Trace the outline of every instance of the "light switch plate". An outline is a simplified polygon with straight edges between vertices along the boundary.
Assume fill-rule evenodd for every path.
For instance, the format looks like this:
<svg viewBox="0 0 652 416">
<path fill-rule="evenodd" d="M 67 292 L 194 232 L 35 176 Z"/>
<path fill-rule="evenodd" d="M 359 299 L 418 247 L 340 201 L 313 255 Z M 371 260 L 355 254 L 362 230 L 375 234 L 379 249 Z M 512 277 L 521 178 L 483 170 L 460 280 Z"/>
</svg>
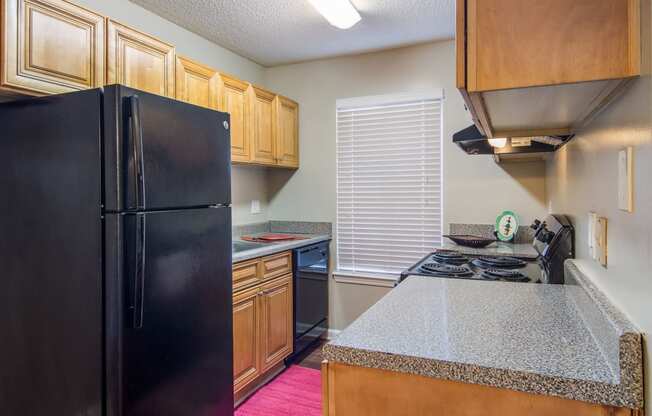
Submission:
<svg viewBox="0 0 652 416">
<path fill-rule="evenodd" d="M 259 214 L 261 211 L 260 201 L 258 200 L 252 200 L 251 203 L 251 214 Z"/>
<path fill-rule="evenodd" d="M 627 148 L 619 151 L 618 160 L 618 206 L 620 210 L 631 212 L 633 211 L 633 147 L 627 147 Z"/>
<path fill-rule="evenodd" d="M 603 217 L 599 217 L 596 224 L 595 234 L 595 238 L 594 243 L 598 261 L 602 266 L 607 267 L 608 262 L 607 237 L 608 222 L 607 218 Z"/>
<path fill-rule="evenodd" d="M 588 224 L 587 229 L 588 227 L 588 244 L 589 254 L 592 259 L 596 259 L 595 238 L 595 232 L 597 220 L 597 214 L 594 212 L 589 212 L 587 220 Z"/>
</svg>

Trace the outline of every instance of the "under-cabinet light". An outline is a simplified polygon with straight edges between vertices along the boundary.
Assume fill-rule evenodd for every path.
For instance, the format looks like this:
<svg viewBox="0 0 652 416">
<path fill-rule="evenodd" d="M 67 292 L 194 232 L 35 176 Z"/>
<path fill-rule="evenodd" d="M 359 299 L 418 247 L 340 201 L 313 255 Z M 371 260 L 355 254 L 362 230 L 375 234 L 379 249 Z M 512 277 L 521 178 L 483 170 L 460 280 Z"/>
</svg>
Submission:
<svg viewBox="0 0 652 416">
<path fill-rule="evenodd" d="M 491 139 L 488 139 L 489 144 L 494 147 L 498 148 L 502 148 L 506 146 L 507 142 L 507 139 L 505 138 L 495 138 Z"/>
</svg>

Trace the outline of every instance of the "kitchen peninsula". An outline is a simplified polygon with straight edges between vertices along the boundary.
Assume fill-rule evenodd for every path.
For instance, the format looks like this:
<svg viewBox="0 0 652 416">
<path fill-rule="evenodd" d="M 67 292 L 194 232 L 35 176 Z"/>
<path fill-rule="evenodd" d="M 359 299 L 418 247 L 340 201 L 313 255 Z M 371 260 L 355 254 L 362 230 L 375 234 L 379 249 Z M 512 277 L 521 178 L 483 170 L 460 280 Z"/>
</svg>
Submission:
<svg viewBox="0 0 652 416">
<path fill-rule="evenodd" d="M 532 415 L 636 415 L 643 405 L 641 335 L 582 274 L 571 260 L 566 265 L 567 285 L 547 285 L 410 277 L 369 310 L 324 348 L 325 362 L 322 369 L 324 400 L 329 415 L 403 415 L 450 414 L 456 409 L 464 409 L 466 415 L 473 409 L 482 409 L 485 415 L 525 414 Z"/>
</svg>

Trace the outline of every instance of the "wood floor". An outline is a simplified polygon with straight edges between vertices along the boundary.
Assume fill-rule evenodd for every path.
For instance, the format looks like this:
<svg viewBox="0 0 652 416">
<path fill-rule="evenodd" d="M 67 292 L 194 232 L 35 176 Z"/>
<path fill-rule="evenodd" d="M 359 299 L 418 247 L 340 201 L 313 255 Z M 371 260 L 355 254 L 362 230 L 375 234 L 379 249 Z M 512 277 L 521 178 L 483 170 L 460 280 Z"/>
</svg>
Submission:
<svg viewBox="0 0 652 416">
<path fill-rule="evenodd" d="M 328 341 L 324 340 L 316 343 L 299 357 L 297 358 L 296 365 L 300 366 L 319 370 L 323 359 L 321 353 L 323 345 Z"/>
</svg>

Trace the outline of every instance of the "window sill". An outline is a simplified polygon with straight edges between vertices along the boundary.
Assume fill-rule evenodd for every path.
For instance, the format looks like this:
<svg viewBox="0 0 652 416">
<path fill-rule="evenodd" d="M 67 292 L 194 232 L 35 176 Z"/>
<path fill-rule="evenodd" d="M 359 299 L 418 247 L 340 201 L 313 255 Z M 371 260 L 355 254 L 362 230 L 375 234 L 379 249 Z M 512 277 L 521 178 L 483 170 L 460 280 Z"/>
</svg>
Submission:
<svg viewBox="0 0 652 416">
<path fill-rule="evenodd" d="M 332 273 L 335 281 L 339 283 L 343 283 L 374 286 L 394 288 L 398 284 L 399 276 L 388 275 L 369 273 L 364 273 L 345 271 L 335 271 Z"/>
</svg>

